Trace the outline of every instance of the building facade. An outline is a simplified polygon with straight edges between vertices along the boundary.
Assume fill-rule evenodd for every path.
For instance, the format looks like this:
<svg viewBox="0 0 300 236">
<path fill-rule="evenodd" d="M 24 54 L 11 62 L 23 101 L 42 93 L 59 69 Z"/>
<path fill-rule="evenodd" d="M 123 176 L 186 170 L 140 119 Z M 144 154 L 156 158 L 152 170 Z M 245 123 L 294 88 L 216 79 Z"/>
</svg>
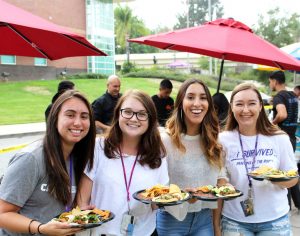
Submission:
<svg viewBox="0 0 300 236">
<path fill-rule="evenodd" d="M 63 74 L 90 73 L 98 73 L 110 75 L 115 73 L 115 69 L 114 54 L 115 50 L 114 39 L 114 29 L 113 0 L 53 0 L 49 1 L 45 0 L 6 0 L 7 2 L 54 23 L 65 27 L 77 34 L 84 36 L 94 45 L 109 55 L 106 57 L 78 57 L 66 58 L 52 61 L 42 58 L 36 58 L 7 55 L 0 55 L 0 75 L 4 76 L 8 76 L 7 79 L 12 80 L 53 79 Z M 123 2 L 126 0 L 120 1 L 115 0 L 115 2 Z"/>
</svg>

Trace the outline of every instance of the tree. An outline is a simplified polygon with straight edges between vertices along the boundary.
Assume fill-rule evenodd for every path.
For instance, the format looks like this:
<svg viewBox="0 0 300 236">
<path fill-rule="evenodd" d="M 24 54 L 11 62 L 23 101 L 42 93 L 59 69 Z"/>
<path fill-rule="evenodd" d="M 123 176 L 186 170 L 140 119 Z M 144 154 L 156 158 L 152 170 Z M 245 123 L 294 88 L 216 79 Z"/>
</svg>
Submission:
<svg viewBox="0 0 300 236">
<path fill-rule="evenodd" d="M 152 34 L 152 32 L 147 28 L 146 27 L 143 21 L 137 17 L 135 15 L 132 20 L 132 25 L 130 34 L 130 38 L 135 38 L 143 36 Z M 160 51 L 157 48 L 145 45 L 134 43 L 130 43 L 130 49 L 131 53 L 151 53 Z"/>
<path fill-rule="evenodd" d="M 115 21 L 115 25 L 116 39 L 121 48 L 126 48 L 127 60 L 128 62 L 129 60 L 129 44 L 127 41 L 131 29 L 132 17 L 132 11 L 128 6 L 122 7 L 119 5 L 114 11 Z"/>
<path fill-rule="evenodd" d="M 187 0 L 183 1 L 189 3 L 189 7 L 188 11 L 189 15 L 189 27 L 200 25 L 207 21 L 210 21 L 209 17 L 208 0 Z M 214 11 L 216 13 L 216 17 L 219 18 L 223 16 L 223 7 L 220 2 L 220 0 L 211 0 L 211 12 L 212 16 Z M 178 21 L 176 25 L 173 27 L 176 29 L 186 28 L 187 26 L 187 12 L 182 13 L 177 16 Z"/>
<path fill-rule="evenodd" d="M 268 11 L 266 17 L 259 15 L 258 26 L 255 30 L 256 33 L 265 39 L 279 47 L 282 47 L 289 44 L 299 41 L 300 37 L 300 15 L 296 13 L 290 14 L 286 14 L 283 18 L 281 13 L 278 7 Z"/>
<path fill-rule="evenodd" d="M 129 48 L 129 42 L 127 42 L 127 38 L 133 38 L 148 35 L 152 32 L 145 26 L 144 22 L 132 13 L 132 9 L 125 5 L 123 8 L 120 4 L 114 9 L 115 21 L 115 32 L 116 36 L 115 40 L 116 48 L 116 53 L 119 54 L 127 53 L 127 61 L 129 61 L 129 52 L 134 53 L 146 53 L 159 51 L 157 49 L 149 46 L 136 44 L 137 43 L 131 43 Z"/>
</svg>

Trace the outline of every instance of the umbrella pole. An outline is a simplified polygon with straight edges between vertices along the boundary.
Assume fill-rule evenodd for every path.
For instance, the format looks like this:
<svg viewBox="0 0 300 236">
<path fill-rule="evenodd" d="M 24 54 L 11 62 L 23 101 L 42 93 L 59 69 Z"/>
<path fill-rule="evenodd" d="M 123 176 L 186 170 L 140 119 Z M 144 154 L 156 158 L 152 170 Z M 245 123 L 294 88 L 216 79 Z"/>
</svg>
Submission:
<svg viewBox="0 0 300 236">
<path fill-rule="evenodd" d="M 224 59 L 223 57 L 221 64 L 221 66 L 219 76 L 218 84 L 217 89 L 217 93 L 219 93 L 221 81 L 223 70 L 224 63 Z"/>
</svg>

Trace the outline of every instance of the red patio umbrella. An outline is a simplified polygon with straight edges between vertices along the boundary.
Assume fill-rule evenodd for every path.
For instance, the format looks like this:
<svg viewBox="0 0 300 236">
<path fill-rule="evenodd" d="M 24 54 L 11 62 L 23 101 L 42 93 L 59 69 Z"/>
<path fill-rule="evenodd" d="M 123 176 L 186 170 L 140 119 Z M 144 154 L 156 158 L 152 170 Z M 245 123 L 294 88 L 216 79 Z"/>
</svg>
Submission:
<svg viewBox="0 0 300 236">
<path fill-rule="evenodd" d="M 254 34 L 250 28 L 244 24 L 231 18 L 227 19 L 218 19 L 214 21 L 208 22 L 203 25 L 195 27 L 183 29 L 161 34 L 147 36 L 129 40 L 129 41 L 148 45 L 164 49 L 168 49 L 200 54 L 222 59 L 218 86 L 217 90 L 219 92 L 224 60 L 227 60 L 267 65 L 280 68 L 286 70 L 300 70 L 300 63 L 295 59 L 272 44 L 258 36 Z"/>
<path fill-rule="evenodd" d="M 22 9 L 8 3 L 4 1 L 0 0 L 0 55 L 12 55 L 47 58 L 51 60 L 62 59 L 60 58 L 79 56 L 105 56 L 106 54 L 91 44 L 82 36 L 77 35 L 73 33 L 61 26 L 57 25 L 42 18 L 34 15 Z"/>
</svg>

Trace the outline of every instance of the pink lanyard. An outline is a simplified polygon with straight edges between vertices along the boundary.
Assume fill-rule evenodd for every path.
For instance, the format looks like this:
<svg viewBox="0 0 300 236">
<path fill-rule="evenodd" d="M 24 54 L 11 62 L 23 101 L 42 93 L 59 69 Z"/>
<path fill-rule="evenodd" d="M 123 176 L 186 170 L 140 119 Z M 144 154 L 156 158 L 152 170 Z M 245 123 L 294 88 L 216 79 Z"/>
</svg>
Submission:
<svg viewBox="0 0 300 236">
<path fill-rule="evenodd" d="M 130 199 L 130 193 L 129 191 L 130 187 L 133 174 L 135 166 L 136 166 L 137 158 L 139 156 L 136 156 L 134 163 L 132 167 L 130 176 L 129 183 L 127 182 L 126 171 L 125 167 L 122 153 L 120 149 L 119 150 L 119 151 L 121 159 L 123 171 L 124 178 L 127 194 L 127 200 L 129 203 Z"/>
</svg>

